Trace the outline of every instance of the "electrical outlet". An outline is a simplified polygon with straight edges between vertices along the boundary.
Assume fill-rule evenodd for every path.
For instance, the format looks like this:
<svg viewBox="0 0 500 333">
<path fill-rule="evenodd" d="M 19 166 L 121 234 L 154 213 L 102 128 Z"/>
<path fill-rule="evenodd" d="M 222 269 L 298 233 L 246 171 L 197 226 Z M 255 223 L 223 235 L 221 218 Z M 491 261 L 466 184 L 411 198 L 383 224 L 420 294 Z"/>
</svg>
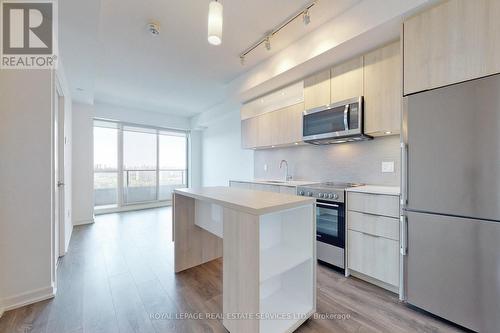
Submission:
<svg viewBox="0 0 500 333">
<path fill-rule="evenodd" d="M 394 161 L 383 161 L 382 164 L 382 173 L 394 173 Z"/>
<path fill-rule="evenodd" d="M 263 168 L 266 173 L 268 170 L 268 165 L 266 164 L 264 164 Z"/>
</svg>

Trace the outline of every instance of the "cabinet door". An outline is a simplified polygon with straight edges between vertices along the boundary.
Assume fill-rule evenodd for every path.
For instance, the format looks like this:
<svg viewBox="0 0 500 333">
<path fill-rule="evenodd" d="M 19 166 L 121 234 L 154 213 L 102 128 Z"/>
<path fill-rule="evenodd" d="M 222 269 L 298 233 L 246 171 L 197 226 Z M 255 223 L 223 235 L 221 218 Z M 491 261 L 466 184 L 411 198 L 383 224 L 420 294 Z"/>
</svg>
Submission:
<svg viewBox="0 0 500 333">
<path fill-rule="evenodd" d="M 309 77 L 304 80 L 304 99 L 305 109 L 307 110 L 322 106 L 328 105 L 330 102 L 330 70 L 326 70 Z"/>
<path fill-rule="evenodd" d="M 331 103 L 336 103 L 351 98 L 361 96 L 363 95 L 363 57 L 357 57 L 338 65 L 334 66 L 331 70 Z"/>
<path fill-rule="evenodd" d="M 402 88 L 401 65 L 400 44 L 399 41 L 368 53 L 364 57 L 364 100 L 365 132 L 370 135 L 377 136 L 396 134 L 400 133 L 400 120 L 402 96 Z"/>
<path fill-rule="evenodd" d="M 258 143 L 258 117 L 250 118 L 241 121 L 241 141 L 242 147 L 246 149 L 253 148 L 257 147 Z"/>
<path fill-rule="evenodd" d="M 274 112 L 268 112 L 257 117 L 258 121 L 258 130 L 257 147 L 267 147 L 273 145 L 273 138 L 274 116 L 275 118 Z"/>
<path fill-rule="evenodd" d="M 497 20 L 500 15 L 500 0 L 451 0 L 443 3 L 410 18 L 404 22 L 404 94 L 408 94 L 439 87 L 480 77 L 500 72 L 500 25 Z"/>
<path fill-rule="evenodd" d="M 291 144 L 303 141 L 302 140 L 302 120 L 304 108 L 304 103 L 299 103 L 294 105 L 290 106 L 279 111 L 279 116 L 276 120 L 276 125 L 275 130 L 279 136 L 279 144 Z"/>
<path fill-rule="evenodd" d="M 348 267 L 351 269 L 394 286 L 399 286 L 399 243 L 393 240 L 356 231 L 348 230 Z"/>
</svg>

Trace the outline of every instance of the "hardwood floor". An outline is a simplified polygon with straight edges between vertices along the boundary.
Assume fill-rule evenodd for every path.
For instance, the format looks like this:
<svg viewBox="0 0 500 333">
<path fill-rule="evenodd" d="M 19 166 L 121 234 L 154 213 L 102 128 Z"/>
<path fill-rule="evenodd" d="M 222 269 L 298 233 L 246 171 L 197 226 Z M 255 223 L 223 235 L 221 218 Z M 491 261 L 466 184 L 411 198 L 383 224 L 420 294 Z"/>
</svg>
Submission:
<svg viewBox="0 0 500 333">
<path fill-rule="evenodd" d="M 227 332 L 217 318 L 198 320 L 193 318 L 179 319 L 182 314 L 214 313 L 220 314 L 222 307 L 222 260 L 217 260 L 175 275 L 173 267 L 173 244 L 171 240 L 171 208 L 163 208 L 127 213 L 102 215 L 97 217 L 94 225 L 74 227 L 69 253 L 61 259 L 58 271 L 58 292 L 55 298 L 4 313 L 0 321 L 0 332 L 39 332 L 54 333 L 93 332 Z M 318 277 L 317 309 L 319 314 L 337 314 L 336 318 L 312 318 L 297 330 L 301 333 L 359 332 L 458 332 L 457 328 L 413 310 L 398 302 L 396 295 L 354 278 L 348 278 L 319 264 Z"/>
</svg>

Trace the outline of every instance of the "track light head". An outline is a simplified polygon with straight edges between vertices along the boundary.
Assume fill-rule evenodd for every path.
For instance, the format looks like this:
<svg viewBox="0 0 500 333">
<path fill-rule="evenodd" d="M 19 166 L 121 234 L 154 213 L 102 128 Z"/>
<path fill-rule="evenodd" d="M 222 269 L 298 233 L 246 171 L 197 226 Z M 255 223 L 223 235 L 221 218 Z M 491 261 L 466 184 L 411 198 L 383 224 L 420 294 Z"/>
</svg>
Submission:
<svg viewBox="0 0 500 333">
<path fill-rule="evenodd" d="M 307 25 L 309 24 L 311 19 L 310 18 L 310 14 L 308 9 L 305 9 L 303 13 L 303 22 L 306 26 Z"/>
<path fill-rule="evenodd" d="M 265 46 L 268 51 L 272 50 L 271 49 L 271 43 L 270 36 L 267 36 L 265 40 Z"/>
</svg>

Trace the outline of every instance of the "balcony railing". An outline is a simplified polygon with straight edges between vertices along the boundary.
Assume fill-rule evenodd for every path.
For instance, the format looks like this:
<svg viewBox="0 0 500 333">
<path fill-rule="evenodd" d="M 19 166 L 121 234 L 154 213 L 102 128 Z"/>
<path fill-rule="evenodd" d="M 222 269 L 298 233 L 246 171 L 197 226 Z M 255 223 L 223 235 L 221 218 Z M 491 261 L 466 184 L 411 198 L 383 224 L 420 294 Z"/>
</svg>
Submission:
<svg viewBox="0 0 500 333">
<path fill-rule="evenodd" d="M 123 204 L 130 204 L 150 202 L 166 200 L 171 200 L 174 189 L 179 188 L 186 187 L 187 183 L 187 173 L 185 169 L 164 169 L 156 170 L 140 169 L 128 170 L 123 170 L 122 192 L 123 196 L 121 202 Z M 119 203 L 118 178 L 118 172 L 113 170 L 95 170 L 94 175 L 94 198 L 95 206 L 116 205 Z"/>
</svg>

